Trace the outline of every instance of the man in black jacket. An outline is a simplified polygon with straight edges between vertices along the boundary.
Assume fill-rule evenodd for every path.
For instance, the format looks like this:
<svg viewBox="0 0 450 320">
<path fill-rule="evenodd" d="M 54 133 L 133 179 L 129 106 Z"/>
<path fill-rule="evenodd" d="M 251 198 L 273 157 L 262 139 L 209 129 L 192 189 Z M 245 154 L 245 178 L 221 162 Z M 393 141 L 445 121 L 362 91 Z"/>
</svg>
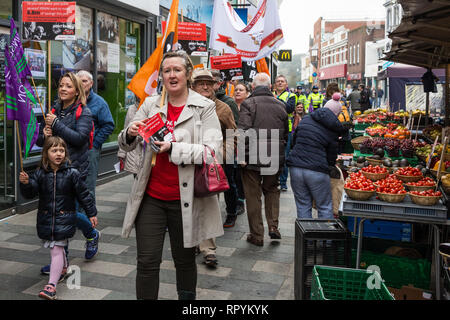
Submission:
<svg viewBox="0 0 450 320">
<path fill-rule="evenodd" d="M 252 82 L 253 92 L 241 105 L 239 116 L 238 130 L 239 128 L 238 162 L 243 163 L 242 178 L 246 200 L 250 232 L 246 241 L 258 246 L 263 246 L 264 230 L 261 203 L 261 196 L 264 192 L 265 210 L 266 218 L 269 229 L 269 234 L 272 239 L 282 239 L 278 227 L 280 191 L 278 188 L 280 172 L 285 160 L 285 147 L 288 137 L 289 128 L 288 123 L 288 117 L 284 103 L 275 98 L 270 90 L 271 85 L 269 76 L 264 73 L 258 73 Z M 245 144 L 245 152 L 241 150 Z M 245 154 L 245 162 L 241 157 Z"/>
</svg>

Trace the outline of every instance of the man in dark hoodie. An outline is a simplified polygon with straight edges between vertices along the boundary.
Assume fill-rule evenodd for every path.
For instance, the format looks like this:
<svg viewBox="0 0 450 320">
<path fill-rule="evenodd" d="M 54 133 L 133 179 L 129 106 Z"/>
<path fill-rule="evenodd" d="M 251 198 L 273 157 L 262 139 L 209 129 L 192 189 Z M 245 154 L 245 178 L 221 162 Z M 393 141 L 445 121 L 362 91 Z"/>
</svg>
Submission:
<svg viewBox="0 0 450 320">
<path fill-rule="evenodd" d="M 269 76 L 264 73 L 260 73 L 255 76 L 252 84 L 253 92 L 241 105 L 240 110 L 238 128 L 239 129 L 238 162 L 242 163 L 242 153 L 245 153 L 245 166 L 242 170 L 242 179 L 246 201 L 250 233 L 247 238 L 248 242 L 258 246 L 263 246 L 264 228 L 262 216 L 261 197 L 264 192 L 265 213 L 271 239 L 282 239 L 278 229 L 279 205 L 280 200 L 279 177 L 284 164 L 285 154 L 285 148 L 289 132 L 288 117 L 284 103 L 275 98 L 270 90 L 271 85 Z M 245 152 L 240 151 L 243 139 L 248 139 L 245 144 Z"/>
<path fill-rule="evenodd" d="M 338 118 L 339 113 L 341 112 L 342 106 L 339 101 L 340 97 L 340 93 L 335 93 L 332 100 L 328 101 L 325 106 L 304 117 L 295 130 L 294 135 L 294 144 L 287 160 L 287 164 L 290 168 L 291 180 L 291 185 L 294 193 L 297 210 L 297 218 L 302 219 L 312 218 L 312 208 L 313 200 L 315 200 L 318 212 L 319 219 L 333 219 L 333 213 L 330 176 L 335 169 L 335 165 L 338 152 L 338 138 L 346 132 Z"/>
</svg>

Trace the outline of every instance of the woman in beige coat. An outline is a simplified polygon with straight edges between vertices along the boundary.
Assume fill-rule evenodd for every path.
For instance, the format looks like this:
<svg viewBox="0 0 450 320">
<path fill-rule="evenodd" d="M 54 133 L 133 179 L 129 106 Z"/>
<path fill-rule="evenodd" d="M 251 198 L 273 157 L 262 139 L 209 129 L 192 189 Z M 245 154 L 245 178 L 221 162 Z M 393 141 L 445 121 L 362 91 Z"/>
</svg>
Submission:
<svg viewBox="0 0 450 320">
<path fill-rule="evenodd" d="M 161 95 L 147 97 L 129 126 L 121 132 L 118 139 L 120 148 L 128 152 L 137 146 L 142 141 L 142 137 L 138 135 L 139 127 L 144 125 L 143 120 L 160 113 L 163 121 L 173 134 L 173 141 L 157 141 L 145 147 L 142 165 L 135 179 L 127 204 L 122 233 L 123 237 L 128 237 L 134 225 L 136 230 L 137 252 L 137 265 L 136 290 L 138 299 L 158 299 L 159 273 L 166 226 L 169 232 L 173 257 L 176 269 L 176 280 L 179 299 L 195 299 L 197 275 L 195 256 L 195 247 L 203 240 L 224 235 L 217 196 L 194 198 L 194 176 L 195 164 L 201 164 L 205 144 L 216 152 L 222 148 L 222 135 L 219 121 L 216 114 L 214 102 L 189 89 L 193 66 L 188 56 L 183 52 L 171 52 L 165 54 L 161 64 L 160 75 L 167 92 L 166 100 L 161 108 Z M 153 152 L 157 152 L 156 164 L 152 169 L 151 162 Z"/>
</svg>

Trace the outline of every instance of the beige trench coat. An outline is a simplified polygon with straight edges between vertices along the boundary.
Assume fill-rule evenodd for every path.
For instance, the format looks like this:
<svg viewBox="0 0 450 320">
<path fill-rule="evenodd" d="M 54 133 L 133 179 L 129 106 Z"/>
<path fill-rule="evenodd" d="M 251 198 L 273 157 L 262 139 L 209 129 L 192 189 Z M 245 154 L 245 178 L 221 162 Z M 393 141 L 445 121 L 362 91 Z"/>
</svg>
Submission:
<svg viewBox="0 0 450 320">
<path fill-rule="evenodd" d="M 170 161 L 178 165 L 179 180 L 183 228 L 184 248 L 196 247 L 202 240 L 218 237 L 224 234 L 219 205 L 217 196 L 194 198 L 194 177 L 195 163 L 201 164 L 205 143 L 216 152 L 222 148 L 222 135 L 219 121 L 215 111 L 215 106 L 214 102 L 189 89 L 189 95 L 185 106 L 179 117 L 174 129 L 175 142 L 172 143 L 172 150 L 169 156 Z M 122 232 L 122 237 L 128 237 L 132 229 L 142 201 L 151 172 L 151 161 L 153 152 L 150 146 L 146 146 L 143 163 L 134 181 L 127 203 Z M 167 98 L 163 107 L 159 108 L 160 96 L 147 97 L 136 114 L 132 122 L 146 119 L 160 112 L 164 123 L 167 118 Z M 132 150 L 143 140 L 139 135 L 131 144 L 127 144 L 126 137 L 127 126 L 120 134 L 118 138 L 120 148 L 128 152 Z"/>
</svg>

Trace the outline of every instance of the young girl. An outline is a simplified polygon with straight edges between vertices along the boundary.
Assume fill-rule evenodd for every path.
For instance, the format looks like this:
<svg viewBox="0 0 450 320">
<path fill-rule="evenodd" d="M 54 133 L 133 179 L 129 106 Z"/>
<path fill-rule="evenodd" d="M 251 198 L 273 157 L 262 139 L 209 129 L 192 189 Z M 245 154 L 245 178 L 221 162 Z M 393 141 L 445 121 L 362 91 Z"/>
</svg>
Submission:
<svg viewBox="0 0 450 320">
<path fill-rule="evenodd" d="M 39 294 L 41 298 L 52 300 L 56 299 L 56 285 L 67 270 L 68 265 L 65 253 L 64 247 L 68 245 L 68 239 L 74 236 L 76 229 L 76 199 L 82 205 L 94 228 L 97 224 L 97 212 L 94 200 L 82 179 L 78 170 L 70 166 L 66 144 L 61 137 L 51 136 L 45 139 L 40 167 L 30 176 L 22 171 L 19 176 L 21 192 L 27 198 L 33 198 L 39 194 L 39 201 L 37 217 L 37 236 L 43 240 L 44 247 L 51 249 L 51 261 L 49 282 Z"/>
</svg>

